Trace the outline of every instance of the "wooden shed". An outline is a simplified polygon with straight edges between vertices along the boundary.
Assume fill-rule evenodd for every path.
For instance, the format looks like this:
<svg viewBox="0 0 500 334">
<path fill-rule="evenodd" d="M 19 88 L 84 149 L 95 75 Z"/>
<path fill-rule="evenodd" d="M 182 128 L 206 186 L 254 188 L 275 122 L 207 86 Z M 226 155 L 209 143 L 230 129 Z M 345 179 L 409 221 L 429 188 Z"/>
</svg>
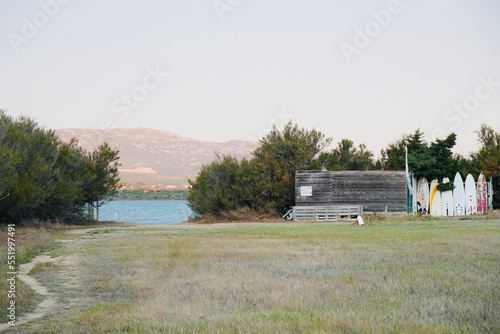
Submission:
<svg viewBox="0 0 500 334">
<path fill-rule="evenodd" d="M 361 206 L 363 213 L 381 213 L 385 212 L 401 214 L 407 212 L 408 194 L 406 176 L 404 171 L 323 171 L 301 170 L 296 172 L 295 187 L 295 208 L 315 206 L 322 207 Z"/>
</svg>

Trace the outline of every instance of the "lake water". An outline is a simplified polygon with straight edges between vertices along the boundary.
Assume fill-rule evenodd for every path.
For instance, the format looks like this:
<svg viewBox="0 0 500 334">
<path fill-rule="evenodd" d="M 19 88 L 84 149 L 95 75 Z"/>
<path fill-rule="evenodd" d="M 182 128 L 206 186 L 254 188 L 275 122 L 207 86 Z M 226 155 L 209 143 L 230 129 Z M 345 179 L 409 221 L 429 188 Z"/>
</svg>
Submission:
<svg viewBox="0 0 500 334">
<path fill-rule="evenodd" d="M 179 223 L 188 219 L 193 213 L 189 207 L 187 200 L 129 200 L 125 201 L 112 201 L 105 204 L 100 208 L 100 221 L 120 221 L 134 223 L 143 223 L 164 224 Z"/>
</svg>

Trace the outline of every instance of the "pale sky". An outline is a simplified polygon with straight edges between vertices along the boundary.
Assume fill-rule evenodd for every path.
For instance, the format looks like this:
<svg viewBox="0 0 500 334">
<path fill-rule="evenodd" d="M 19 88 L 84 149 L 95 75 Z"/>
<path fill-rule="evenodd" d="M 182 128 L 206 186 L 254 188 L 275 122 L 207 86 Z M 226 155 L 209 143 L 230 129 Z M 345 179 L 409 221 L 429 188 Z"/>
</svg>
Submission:
<svg viewBox="0 0 500 334">
<path fill-rule="evenodd" d="M 500 1 L 496 0 L 400 0 L 379 1 L 333 0 L 265 0 L 141 1 L 49 0 L 31 1 L 0 0 L 0 108 L 8 110 L 9 114 L 30 116 L 47 128 L 145 127 L 178 133 L 183 136 L 209 141 L 254 140 L 267 133 L 272 123 L 281 126 L 290 118 L 301 126 L 319 130 L 337 142 L 342 138 L 352 139 L 356 144 L 364 143 L 376 154 L 389 143 L 420 128 L 430 141 L 434 133 L 445 136 L 453 131 L 458 135 L 458 152 L 465 154 L 478 148 L 476 131 L 483 122 L 500 131 Z"/>
</svg>

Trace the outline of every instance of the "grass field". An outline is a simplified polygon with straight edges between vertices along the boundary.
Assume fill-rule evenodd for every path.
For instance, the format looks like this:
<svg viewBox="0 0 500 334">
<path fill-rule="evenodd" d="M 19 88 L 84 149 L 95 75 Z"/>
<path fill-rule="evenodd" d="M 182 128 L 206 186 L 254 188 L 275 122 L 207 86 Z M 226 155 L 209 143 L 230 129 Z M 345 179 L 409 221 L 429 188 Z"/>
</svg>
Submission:
<svg viewBox="0 0 500 334">
<path fill-rule="evenodd" d="M 491 333 L 500 332 L 500 220 L 437 220 L 377 222 L 360 227 L 349 224 L 260 223 L 197 225 L 189 224 L 123 227 L 102 227 L 90 230 L 46 231 L 48 241 L 58 239 L 58 246 L 50 253 L 55 257 L 53 265 L 38 265 L 32 274 L 48 287 L 58 301 L 58 307 L 41 319 L 16 329 L 16 333 L 315 333 Z"/>
</svg>

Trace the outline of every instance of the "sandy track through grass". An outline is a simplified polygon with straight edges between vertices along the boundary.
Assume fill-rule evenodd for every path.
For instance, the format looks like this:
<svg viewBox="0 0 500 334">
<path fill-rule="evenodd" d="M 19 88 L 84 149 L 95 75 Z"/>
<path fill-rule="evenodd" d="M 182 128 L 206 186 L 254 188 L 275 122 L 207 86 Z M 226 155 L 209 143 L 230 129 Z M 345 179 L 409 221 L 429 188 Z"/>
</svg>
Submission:
<svg viewBox="0 0 500 334">
<path fill-rule="evenodd" d="M 17 277 L 29 285 L 37 294 L 41 295 L 42 300 L 36 309 L 34 313 L 29 313 L 20 318 L 18 324 L 22 324 L 36 319 L 41 318 L 55 308 L 57 304 L 53 294 L 49 292 L 45 286 L 41 284 L 38 280 L 27 274 L 38 264 L 41 263 L 52 262 L 56 260 L 47 255 L 39 255 L 30 262 L 25 264 L 20 265 L 20 269 Z"/>
<path fill-rule="evenodd" d="M 62 255 L 55 257 L 45 254 L 38 255 L 29 262 L 20 265 L 17 277 L 22 281 L 37 294 L 42 298 L 34 311 L 23 314 L 16 319 L 16 327 L 12 327 L 7 324 L 0 324 L 0 332 L 11 333 L 37 332 L 38 325 L 23 327 L 22 325 L 47 317 L 53 317 L 71 310 L 81 308 L 92 304 L 92 300 L 82 293 L 80 277 L 83 273 L 80 261 L 80 254 L 82 250 L 82 246 L 90 239 L 97 239 L 97 237 L 92 237 L 88 234 L 101 229 L 99 228 L 92 228 L 90 229 L 82 229 L 70 230 L 65 233 L 68 238 L 55 240 L 62 244 L 62 248 L 57 253 L 73 253 L 70 255 Z M 37 265 L 51 263 L 57 264 L 59 270 L 49 278 L 53 279 L 50 283 L 47 275 L 42 275 L 43 283 L 38 279 L 29 274 Z M 117 230 L 122 227 L 116 227 Z"/>
<path fill-rule="evenodd" d="M 53 294 L 49 292 L 45 286 L 41 284 L 38 280 L 28 275 L 28 273 L 32 270 L 34 266 L 40 263 L 52 262 L 56 260 L 49 256 L 44 254 L 45 255 L 40 255 L 34 258 L 31 262 L 20 265 L 17 277 L 24 282 L 39 295 L 43 298 L 33 313 L 31 312 L 20 317 L 16 321 L 17 325 L 21 325 L 26 323 L 43 317 L 56 308 L 57 304 Z M 0 332 L 9 329 L 9 324 L 0 324 Z"/>
</svg>

